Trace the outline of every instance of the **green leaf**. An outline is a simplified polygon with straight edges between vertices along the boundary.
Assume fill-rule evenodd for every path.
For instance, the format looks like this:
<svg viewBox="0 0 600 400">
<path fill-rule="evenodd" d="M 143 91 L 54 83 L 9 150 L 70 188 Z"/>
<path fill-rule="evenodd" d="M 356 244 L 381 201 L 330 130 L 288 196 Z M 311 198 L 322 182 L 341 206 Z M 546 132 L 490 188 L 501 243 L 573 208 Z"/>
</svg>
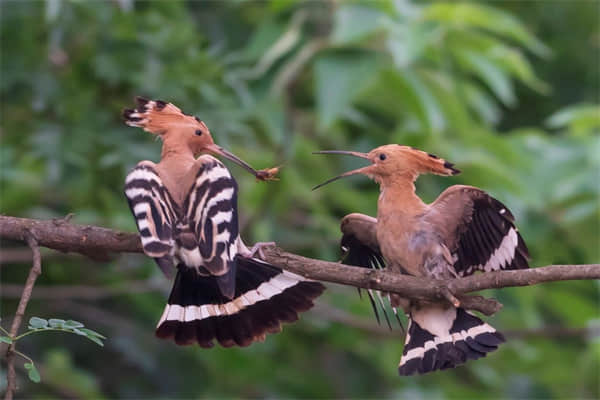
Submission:
<svg viewBox="0 0 600 400">
<path fill-rule="evenodd" d="M 381 74 L 382 80 L 391 93 L 394 95 L 394 102 L 393 106 L 399 109 L 406 108 L 417 116 L 422 126 L 421 129 L 433 132 L 441 131 L 445 126 L 445 118 L 442 110 L 436 98 L 432 92 L 426 80 L 413 70 L 407 69 L 389 70 Z"/>
<path fill-rule="evenodd" d="M 30 329 L 40 329 L 45 328 L 47 327 L 49 322 L 45 319 L 37 317 L 32 317 L 29 321 L 29 325 Z"/>
<path fill-rule="evenodd" d="M 85 335 L 86 338 L 94 342 L 103 348 L 104 344 L 100 338 L 96 336 L 90 335 Z"/>
<path fill-rule="evenodd" d="M 25 363 L 24 366 L 28 371 L 28 376 L 30 380 L 36 383 L 38 383 L 41 381 L 41 377 L 37 369 L 33 363 Z"/>
<path fill-rule="evenodd" d="M 549 85 L 537 77 L 534 72 L 531 64 L 527 59 L 522 52 L 516 49 L 501 45 L 492 47 L 487 55 L 505 70 L 511 73 L 511 75 L 520 80 L 531 88 L 543 94 L 547 94 L 551 91 Z"/>
<path fill-rule="evenodd" d="M 539 40 L 525 29 L 519 20 L 511 15 L 496 8 L 470 3 L 451 3 L 439 2 L 429 6 L 424 9 L 424 16 L 426 20 L 433 20 L 448 23 L 457 28 L 461 28 L 472 27 L 484 29 L 510 38 L 526 46 L 530 50 L 539 56 L 546 57 L 551 56 L 551 50 Z"/>
<path fill-rule="evenodd" d="M 9 336 L 0 336 L 0 342 L 8 343 L 9 344 L 13 343 L 12 337 L 11 339 Z"/>
<path fill-rule="evenodd" d="M 63 328 L 66 321 L 62 319 L 50 319 L 48 322 L 51 328 Z"/>
<path fill-rule="evenodd" d="M 480 54 L 470 51 L 463 51 L 461 59 L 465 65 L 481 78 L 494 93 L 505 105 L 510 106 L 514 105 L 516 103 L 516 99 L 512 82 L 506 72 L 488 58 Z"/>
<path fill-rule="evenodd" d="M 486 91 L 480 88 L 476 85 L 466 84 L 464 89 L 465 91 L 466 98 L 471 108 L 476 111 L 483 120 L 491 124 L 496 124 L 500 119 L 501 112 L 494 98 Z"/>
<path fill-rule="evenodd" d="M 383 28 L 384 23 L 388 17 L 382 12 L 371 7 L 345 4 L 340 7 L 335 13 L 334 18 L 334 25 L 331 37 L 334 44 L 346 44 L 355 42 L 373 34 L 378 30 Z"/>
<path fill-rule="evenodd" d="M 81 330 L 89 336 L 92 336 L 97 337 L 102 339 L 106 339 L 106 337 L 99 333 L 90 329 L 86 328 L 82 328 Z"/>
<path fill-rule="evenodd" d="M 72 320 L 68 320 L 62 325 L 66 328 L 80 328 L 84 327 L 84 324 L 80 322 Z"/>
<path fill-rule="evenodd" d="M 545 123 L 548 127 L 556 129 L 563 128 L 568 128 L 574 135 L 580 135 L 591 134 L 600 130 L 600 106 L 587 104 L 579 104 L 561 109 L 548 117 Z"/>
<path fill-rule="evenodd" d="M 323 129 L 329 128 L 333 123 L 355 99 L 360 92 L 370 83 L 378 70 L 377 59 L 373 54 L 361 52 L 363 53 L 328 54 L 319 58 L 316 62 L 315 69 L 315 78 L 317 105 L 320 118 L 320 124 Z"/>
<path fill-rule="evenodd" d="M 87 336 L 87 334 L 81 330 L 76 328 L 69 328 L 70 331 L 76 334 L 84 336 Z"/>
</svg>

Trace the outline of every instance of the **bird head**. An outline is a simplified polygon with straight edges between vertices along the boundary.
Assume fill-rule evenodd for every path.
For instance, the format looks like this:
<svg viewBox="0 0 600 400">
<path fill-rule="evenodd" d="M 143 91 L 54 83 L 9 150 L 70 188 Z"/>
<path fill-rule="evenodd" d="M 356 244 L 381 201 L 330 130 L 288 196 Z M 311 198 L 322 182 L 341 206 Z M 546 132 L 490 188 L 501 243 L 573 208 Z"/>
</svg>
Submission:
<svg viewBox="0 0 600 400">
<path fill-rule="evenodd" d="M 259 179 L 263 180 L 274 179 L 263 171 L 257 171 L 244 161 L 215 143 L 206 124 L 197 117 L 184 114 L 179 108 L 172 104 L 159 100 L 150 100 L 140 97 L 136 97 L 137 109 L 124 109 L 123 114 L 126 124 L 130 126 L 140 127 L 162 139 L 164 143 L 168 143 L 172 145 L 187 147 L 196 157 L 204 153 L 210 153 L 222 156 L 234 162 L 254 175 Z"/>
<path fill-rule="evenodd" d="M 370 164 L 364 167 L 349 171 L 328 180 L 321 184 L 316 186 L 313 190 L 339 179 L 345 177 L 358 174 L 362 174 L 374 180 L 381 185 L 392 181 L 399 177 L 407 178 L 413 181 L 417 178 L 419 174 L 430 173 L 447 176 L 455 175 L 461 172 L 455 168 L 453 164 L 432 154 L 407 146 L 391 144 L 378 147 L 367 153 L 333 150 L 315 152 L 315 154 L 340 154 L 354 156 L 368 160 Z"/>
</svg>

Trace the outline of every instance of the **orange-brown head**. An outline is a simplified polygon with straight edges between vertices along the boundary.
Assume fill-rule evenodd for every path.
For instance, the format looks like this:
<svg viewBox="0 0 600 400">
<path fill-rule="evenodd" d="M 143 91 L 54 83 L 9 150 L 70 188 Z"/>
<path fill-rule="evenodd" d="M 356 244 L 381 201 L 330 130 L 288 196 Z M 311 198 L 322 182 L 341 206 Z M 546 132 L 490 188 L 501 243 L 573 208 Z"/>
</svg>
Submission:
<svg viewBox="0 0 600 400">
<path fill-rule="evenodd" d="M 421 174 L 426 173 L 430 173 L 447 176 L 455 175 L 461 172 L 458 169 L 454 168 L 454 164 L 436 156 L 408 146 L 393 144 L 379 146 L 368 153 L 364 153 L 349 151 L 319 151 L 314 154 L 343 154 L 363 158 L 368 160 L 372 163 L 367 166 L 350 171 L 328 180 L 320 185 L 316 186 L 313 190 L 341 178 L 357 174 L 363 174 L 374 180 L 380 184 L 386 184 L 398 178 L 408 179 L 413 181 Z"/>
<path fill-rule="evenodd" d="M 140 97 L 136 97 L 137 109 L 124 109 L 123 114 L 127 125 L 141 128 L 161 138 L 164 144 L 179 148 L 188 149 L 195 157 L 205 152 L 220 155 L 238 164 L 261 180 L 273 179 L 271 175 L 254 169 L 244 161 L 228 151 L 215 144 L 210 132 L 205 123 L 196 117 L 184 114 L 179 108 L 172 104 L 159 100 L 150 100 Z"/>
</svg>

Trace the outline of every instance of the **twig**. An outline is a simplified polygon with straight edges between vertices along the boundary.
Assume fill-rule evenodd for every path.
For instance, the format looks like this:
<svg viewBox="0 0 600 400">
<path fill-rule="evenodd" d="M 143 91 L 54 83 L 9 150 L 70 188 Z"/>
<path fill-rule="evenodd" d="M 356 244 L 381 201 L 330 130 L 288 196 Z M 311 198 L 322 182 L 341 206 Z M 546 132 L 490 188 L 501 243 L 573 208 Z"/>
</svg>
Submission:
<svg viewBox="0 0 600 400">
<path fill-rule="evenodd" d="M 20 299 L 15 316 L 13 319 L 9 333 L 11 338 L 16 337 L 24 315 L 26 307 L 30 299 L 34 284 L 37 278 L 41 273 L 41 255 L 37 240 L 31 232 L 26 231 L 23 236 L 33 253 L 33 262 Z M 7 386 L 5 396 L 5 400 L 12 400 L 16 387 L 16 374 L 14 365 L 15 357 L 15 343 L 13 342 L 8 347 L 6 355 L 7 365 Z"/>
<path fill-rule="evenodd" d="M 407 298 L 422 300 L 445 300 L 444 293 L 447 289 L 458 299 L 465 308 L 477 310 L 489 315 L 494 313 L 501 306 L 496 301 L 489 299 L 484 301 L 480 298 L 465 298 L 464 294 L 485 289 L 518 286 L 527 286 L 550 281 L 600 279 L 600 264 L 566 265 L 557 265 L 514 271 L 500 271 L 445 281 L 395 274 L 388 271 L 348 266 L 337 263 L 312 259 L 286 252 L 276 247 L 264 248 L 265 260 L 284 269 L 312 279 L 397 293 Z M 94 257 L 102 256 L 107 257 L 110 253 L 127 252 L 143 252 L 138 234 L 120 232 L 98 227 L 77 225 L 61 220 L 36 220 L 4 216 L 0 216 L 0 238 L 21 241 L 25 241 L 25 234 L 29 228 L 35 235 L 40 245 L 59 250 L 75 252 Z"/>
</svg>

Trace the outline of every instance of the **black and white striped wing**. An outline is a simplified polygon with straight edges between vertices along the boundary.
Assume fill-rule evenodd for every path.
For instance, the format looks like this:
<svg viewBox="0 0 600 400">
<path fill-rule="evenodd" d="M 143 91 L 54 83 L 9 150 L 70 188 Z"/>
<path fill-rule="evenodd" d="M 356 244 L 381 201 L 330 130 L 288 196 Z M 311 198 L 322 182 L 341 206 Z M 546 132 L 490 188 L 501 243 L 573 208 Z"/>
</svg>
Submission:
<svg viewBox="0 0 600 400">
<path fill-rule="evenodd" d="M 448 217 L 444 223 L 451 227 L 450 234 L 453 239 L 447 241 L 450 249 L 456 259 L 454 267 L 459 276 L 467 276 L 478 270 L 485 272 L 528 268 L 529 253 L 525 243 L 514 223 L 514 217 L 508 208 L 503 204 L 483 191 L 473 187 L 456 185 L 446 190 L 431 207 L 435 209 L 437 207 L 440 214 L 445 213 Z"/>
<path fill-rule="evenodd" d="M 184 210 L 190 231 L 178 233 L 179 254 L 183 257 L 182 261 L 189 267 L 203 267 L 211 275 L 219 277 L 219 283 L 223 290 L 225 295 L 233 295 L 235 280 L 235 258 L 238 253 L 238 244 L 239 236 L 237 206 L 237 183 L 223 164 L 212 156 L 202 156 L 199 160 L 202 164 L 196 175 L 196 179 L 184 204 Z M 187 234 L 193 235 L 193 240 L 185 240 Z"/>
<path fill-rule="evenodd" d="M 153 163 L 144 161 L 137 164 L 129 173 L 126 178 L 124 190 L 131 210 L 135 218 L 140 235 L 143 248 L 146 255 L 154 258 L 165 274 L 169 273 L 174 266 L 172 258 L 174 244 L 173 227 L 177 217 L 176 205 L 169 194 L 156 171 Z"/>
</svg>

